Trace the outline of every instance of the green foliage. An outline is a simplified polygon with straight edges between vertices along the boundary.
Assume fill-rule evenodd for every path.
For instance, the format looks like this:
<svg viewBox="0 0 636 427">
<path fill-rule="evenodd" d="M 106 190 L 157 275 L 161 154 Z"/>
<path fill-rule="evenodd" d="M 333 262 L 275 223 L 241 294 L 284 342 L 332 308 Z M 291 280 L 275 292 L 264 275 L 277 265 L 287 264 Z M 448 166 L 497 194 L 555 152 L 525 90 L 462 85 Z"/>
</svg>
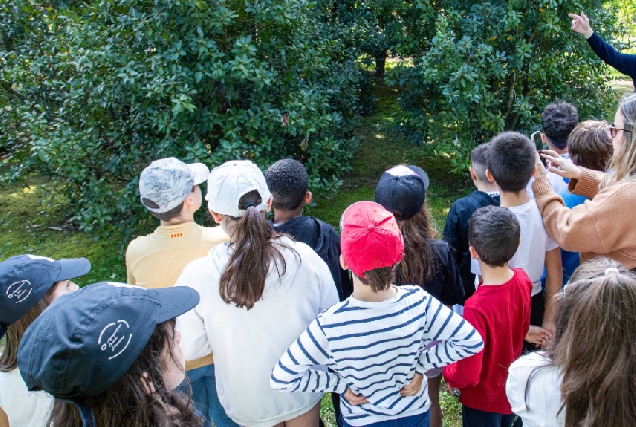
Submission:
<svg viewBox="0 0 636 427">
<path fill-rule="evenodd" d="M 413 66 L 398 67 L 391 82 L 402 87 L 398 129 L 423 147 L 428 154 L 449 153 L 453 172 L 465 170 L 469 162 L 470 149 L 504 130 L 516 130 L 528 133 L 540 128 L 540 114 L 545 106 L 554 99 L 561 98 L 576 105 L 582 118 L 601 117 L 604 105 L 611 101 L 610 89 L 604 86 L 604 67 L 581 36 L 570 30 L 571 21 L 567 12 L 585 10 L 601 34 L 613 32 L 613 14 L 602 9 L 597 1 L 549 0 L 496 0 L 488 2 L 457 0 L 443 1 L 438 5 L 418 0 L 417 7 L 436 12 L 421 16 L 431 16 L 430 20 L 421 24 L 435 28 L 435 34 L 427 48 L 413 57 Z"/>
<path fill-rule="evenodd" d="M 103 231 L 115 223 L 126 232 L 147 215 L 138 201 L 137 175 L 152 160 L 173 155 L 186 161 L 201 161 L 213 167 L 228 159 L 248 158 L 263 168 L 282 157 L 293 156 L 305 162 L 316 193 L 335 191 L 357 144 L 350 131 L 358 112 L 356 93 L 362 75 L 353 50 L 341 48 L 346 35 L 342 28 L 319 20 L 312 3 L 294 0 L 226 1 L 208 2 L 193 0 L 97 0 L 91 3 L 50 4 L 25 0 L 6 0 L 0 7 L 0 99 L 9 100 L 0 117 L 0 148 L 7 156 L 0 179 L 16 181 L 33 171 L 44 172 L 55 182 L 64 183 L 65 198 L 72 201 L 72 214 L 84 231 Z"/>
</svg>

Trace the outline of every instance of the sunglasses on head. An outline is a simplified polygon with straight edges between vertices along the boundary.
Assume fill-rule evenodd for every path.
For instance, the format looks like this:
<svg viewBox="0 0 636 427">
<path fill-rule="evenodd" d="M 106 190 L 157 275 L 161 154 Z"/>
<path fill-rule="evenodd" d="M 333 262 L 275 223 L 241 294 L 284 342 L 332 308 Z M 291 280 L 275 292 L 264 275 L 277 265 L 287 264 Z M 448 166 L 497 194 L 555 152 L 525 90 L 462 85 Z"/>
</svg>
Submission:
<svg viewBox="0 0 636 427">
<path fill-rule="evenodd" d="M 631 125 L 627 124 L 624 124 L 624 128 L 617 128 L 615 124 L 616 123 L 611 123 L 609 127 L 610 137 L 615 138 L 617 131 L 621 130 L 625 132 L 629 132 L 631 133 L 633 129 Z"/>
</svg>

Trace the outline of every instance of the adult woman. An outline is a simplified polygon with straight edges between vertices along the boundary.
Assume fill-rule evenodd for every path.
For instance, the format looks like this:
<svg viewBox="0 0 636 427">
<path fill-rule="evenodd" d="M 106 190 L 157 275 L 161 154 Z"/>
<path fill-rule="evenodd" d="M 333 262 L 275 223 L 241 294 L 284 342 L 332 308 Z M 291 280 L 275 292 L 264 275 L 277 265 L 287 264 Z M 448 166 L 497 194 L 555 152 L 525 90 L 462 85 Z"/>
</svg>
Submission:
<svg viewBox="0 0 636 427">
<path fill-rule="evenodd" d="M 581 262 L 599 255 L 605 255 L 618 261 L 630 269 L 636 268 L 636 229 L 633 225 L 632 216 L 636 209 L 636 138 L 634 127 L 636 120 L 636 93 L 623 98 L 616 113 L 614 122 L 610 127 L 613 149 L 613 155 L 609 173 L 588 170 L 569 163 L 550 152 L 545 152 L 541 156 L 547 158 L 551 163 L 549 170 L 566 178 L 570 178 L 569 189 L 572 193 L 587 197 L 589 201 L 570 209 L 564 206 L 563 201 L 552 189 L 545 175 L 546 171 L 537 156 L 537 176 L 532 187 L 549 236 L 565 250 L 581 253 Z"/>
<path fill-rule="evenodd" d="M 572 20 L 572 29 L 576 32 L 582 34 L 596 54 L 600 58 L 607 64 L 614 68 L 621 73 L 628 75 L 632 79 L 636 90 L 636 55 L 619 53 L 594 32 L 589 23 L 589 18 L 582 12 L 580 16 L 572 13 L 568 15 Z"/>
<path fill-rule="evenodd" d="M 145 289 L 125 284 L 103 282 L 90 285 L 78 291 L 62 296 L 32 323 L 24 335 L 18 354 L 18 364 L 25 382 L 30 391 L 44 390 L 57 398 L 49 426 L 80 427 L 202 427 L 203 421 L 195 415 L 192 404 L 180 394 L 173 391 L 185 378 L 185 360 L 179 346 L 180 333 L 175 330 L 176 317 L 193 308 L 199 301 L 198 293 L 190 288 Z"/>
<path fill-rule="evenodd" d="M 525 354 L 510 367 L 506 387 L 506 393 L 514 412 L 522 418 L 524 427 L 595 427 L 632 426 L 636 421 L 636 383 L 632 380 L 636 345 L 632 337 L 636 332 L 636 276 L 614 260 L 598 257 L 583 264 L 577 269 L 561 298 L 557 312 L 555 341 L 548 351 Z"/>
<path fill-rule="evenodd" d="M 323 260 L 310 248 L 272 230 L 264 214 L 271 206 L 271 197 L 262 172 L 250 161 L 232 161 L 215 168 L 208 178 L 208 207 L 213 217 L 230 237 L 230 243 L 222 243 L 212 248 L 207 257 L 193 261 L 184 269 L 175 286 L 189 286 L 200 292 L 202 302 L 192 311 L 179 318 L 179 328 L 183 335 L 182 346 L 188 361 L 213 352 L 219 399 L 227 414 L 239 425 L 263 427 L 280 426 L 318 427 L 320 393 L 280 393 L 270 387 L 271 370 L 291 344 L 320 312 L 338 302 L 338 295 L 329 269 Z"/>
</svg>

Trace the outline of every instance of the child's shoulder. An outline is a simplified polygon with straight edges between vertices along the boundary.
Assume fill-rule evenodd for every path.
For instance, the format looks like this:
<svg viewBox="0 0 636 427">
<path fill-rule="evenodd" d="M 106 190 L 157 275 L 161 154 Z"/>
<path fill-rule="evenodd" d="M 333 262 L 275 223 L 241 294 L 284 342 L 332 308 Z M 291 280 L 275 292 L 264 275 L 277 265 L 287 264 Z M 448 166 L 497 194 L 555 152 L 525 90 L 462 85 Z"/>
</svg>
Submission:
<svg viewBox="0 0 636 427">
<path fill-rule="evenodd" d="M 206 227 L 200 226 L 202 239 L 206 242 L 211 243 L 213 246 L 221 242 L 225 242 L 229 241 L 229 238 L 221 226 L 210 227 Z"/>
<path fill-rule="evenodd" d="M 499 206 L 499 200 L 482 191 L 477 190 L 473 190 L 470 194 L 458 199 L 451 205 L 451 209 L 460 213 L 465 212 L 472 214 L 476 210 L 482 207 L 493 205 Z"/>
</svg>

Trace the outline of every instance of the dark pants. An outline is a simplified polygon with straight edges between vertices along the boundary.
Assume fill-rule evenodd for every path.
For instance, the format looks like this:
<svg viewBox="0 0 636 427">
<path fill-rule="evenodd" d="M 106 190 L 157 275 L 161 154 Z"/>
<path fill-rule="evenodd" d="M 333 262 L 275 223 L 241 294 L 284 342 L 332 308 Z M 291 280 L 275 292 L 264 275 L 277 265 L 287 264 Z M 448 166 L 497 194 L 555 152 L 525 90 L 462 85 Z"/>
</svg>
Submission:
<svg viewBox="0 0 636 427">
<path fill-rule="evenodd" d="M 239 427 L 228 416 L 219 401 L 216 388 L 216 384 L 214 364 L 186 371 L 192 391 L 192 399 L 196 408 L 205 418 L 205 427 L 211 426 L 210 420 L 217 427 Z M 179 388 L 184 392 L 185 381 Z"/>
<path fill-rule="evenodd" d="M 511 427 L 515 418 L 514 414 L 505 415 L 500 413 L 480 411 L 480 410 L 470 408 L 462 404 L 462 427 Z"/>
<path fill-rule="evenodd" d="M 532 297 L 531 302 L 530 325 L 539 326 L 543 326 L 543 319 L 545 308 L 545 293 L 546 292 L 542 291 Z M 540 346 L 537 346 L 526 341 L 523 341 L 523 348 L 522 352 L 525 353 L 540 350 Z"/>
<path fill-rule="evenodd" d="M 417 415 L 400 418 L 392 420 L 378 422 L 376 423 L 368 424 L 365 426 L 382 427 L 430 427 L 430 411 L 426 411 L 425 413 Z M 340 423 L 342 427 L 351 427 L 344 419 L 341 414 Z"/>
</svg>

